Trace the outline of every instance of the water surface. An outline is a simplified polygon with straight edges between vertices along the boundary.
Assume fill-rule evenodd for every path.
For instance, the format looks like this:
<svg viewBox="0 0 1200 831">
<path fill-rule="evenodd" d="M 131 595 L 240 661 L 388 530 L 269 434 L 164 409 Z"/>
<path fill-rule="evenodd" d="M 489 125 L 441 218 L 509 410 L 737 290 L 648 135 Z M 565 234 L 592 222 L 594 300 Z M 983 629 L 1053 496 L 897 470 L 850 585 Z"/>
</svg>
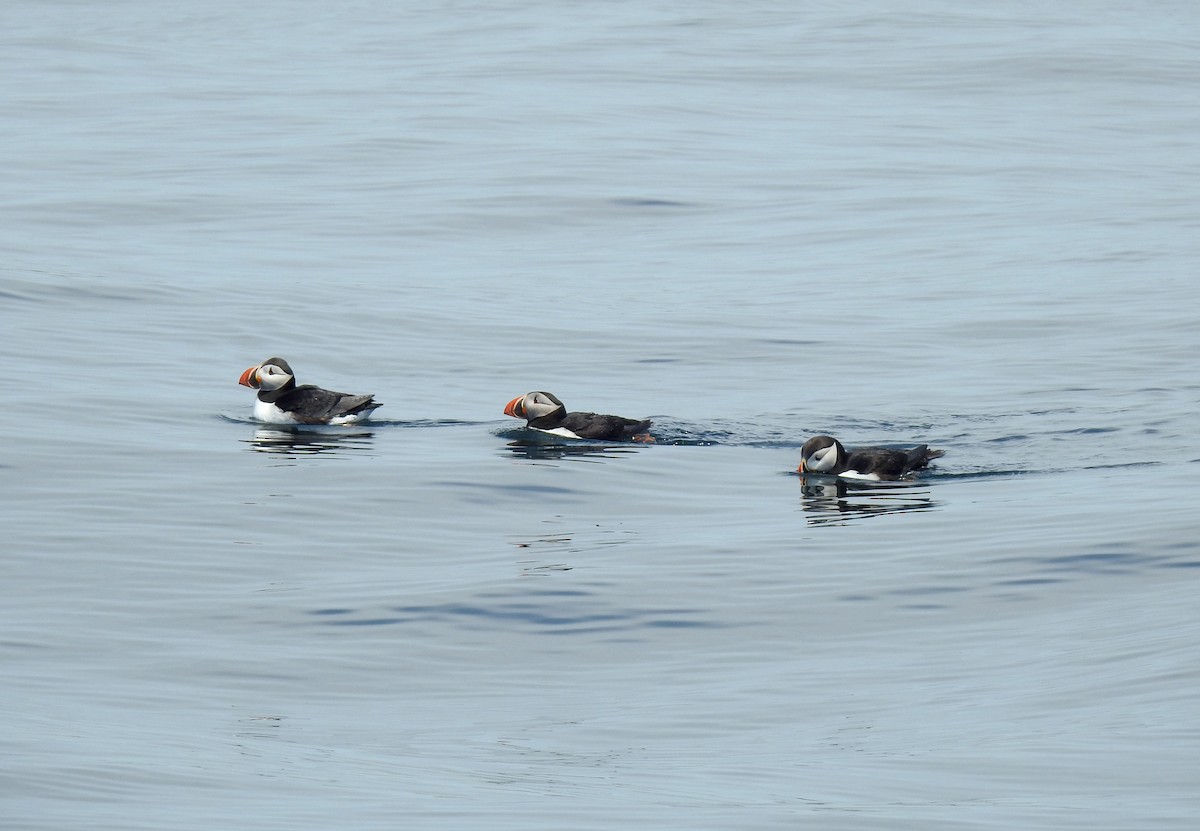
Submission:
<svg viewBox="0 0 1200 831">
<path fill-rule="evenodd" d="M 0 204 L 0 297 L 6 389 L 4 613 L 0 802 L 10 828 L 582 828 L 1168 828 L 1191 828 L 1200 805 L 1196 522 L 1197 187 L 1196 14 L 1189 6 L 965 9 L 938 3 L 913 14 L 889 7 L 437 5 L 108 5 L 18 2 L 3 36 L 5 186 Z M 254 424 L 241 369 L 278 353 L 308 382 L 379 397 L 378 421 L 350 429 L 286 431 Z M 800 445 L 817 432 L 855 443 L 929 443 L 948 452 L 929 475 L 900 485 L 840 488 L 796 476 Z M 500 409 L 514 395 L 551 389 L 572 408 L 656 419 L 657 445 L 535 445 Z"/>
</svg>

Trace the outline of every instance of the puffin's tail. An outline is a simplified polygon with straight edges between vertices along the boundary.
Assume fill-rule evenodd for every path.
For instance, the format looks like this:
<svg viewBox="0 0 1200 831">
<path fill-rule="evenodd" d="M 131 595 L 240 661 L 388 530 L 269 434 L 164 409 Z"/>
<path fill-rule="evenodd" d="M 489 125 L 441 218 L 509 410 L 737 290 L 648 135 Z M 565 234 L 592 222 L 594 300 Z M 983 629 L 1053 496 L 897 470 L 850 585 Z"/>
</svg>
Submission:
<svg viewBox="0 0 1200 831">
<path fill-rule="evenodd" d="M 364 395 L 344 395 L 337 405 L 338 415 L 357 415 L 365 417 L 383 404 L 375 401 L 372 394 Z"/>
<path fill-rule="evenodd" d="M 921 445 L 906 452 L 908 467 L 911 470 L 917 470 L 925 468 L 933 460 L 941 457 L 946 453 L 943 450 L 930 448 L 926 445 Z"/>
<path fill-rule="evenodd" d="M 622 435 L 627 438 L 633 439 L 635 437 L 646 433 L 653 424 L 653 420 L 644 420 L 638 421 L 632 420 L 628 420 L 622 427 Z"/>
</svg>

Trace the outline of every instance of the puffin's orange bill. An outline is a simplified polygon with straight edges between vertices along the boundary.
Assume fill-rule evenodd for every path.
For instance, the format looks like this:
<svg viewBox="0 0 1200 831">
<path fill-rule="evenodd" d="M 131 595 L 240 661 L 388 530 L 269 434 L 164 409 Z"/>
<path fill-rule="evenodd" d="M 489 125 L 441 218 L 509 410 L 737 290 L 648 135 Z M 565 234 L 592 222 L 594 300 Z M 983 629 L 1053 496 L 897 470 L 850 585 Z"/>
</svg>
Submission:
<svg viewBox="0 0 1200 831">
<path fill-rule="evenodd" d="M 516 418 L 525 418 L 523 407 L 521 406 L 524 396 L 519 396 L 508 402 L 504 409 L 504 414 Z"/>
<path fill-rule="evenodd" d="M 256 388 L 260 386 L 258 378 L 256 374 L 261 365 L 256 365 L 245 370 L 240 377 L 238 383 L 244 386 Z"/>
</svg>

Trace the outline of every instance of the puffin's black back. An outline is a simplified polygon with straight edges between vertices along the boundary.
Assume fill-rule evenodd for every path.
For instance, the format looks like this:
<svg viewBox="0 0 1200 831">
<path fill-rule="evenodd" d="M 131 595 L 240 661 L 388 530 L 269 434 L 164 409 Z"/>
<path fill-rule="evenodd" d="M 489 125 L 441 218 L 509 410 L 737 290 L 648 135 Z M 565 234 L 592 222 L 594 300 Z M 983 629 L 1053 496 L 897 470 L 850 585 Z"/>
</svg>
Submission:
<svg viewBox="0 0 1200 831">
<path fill-rule="evenodd" d="M 354 395 L 327 390 L 311 385 L 304 385 L 286 391 L 275 400 L 276 405 L 281 409 L 292 413 L 298 422 L 313 424 L 324 423 L 334 418 L 356 414 L 364 410 L 372 410 L 381 405 L 374 402 L 372 394 Z"/>
<path fill-rule="evenodd" d="M 886 448 L 863 448 L 850 451 L 844 469 L 857 472 L 862 475 L 877 475 L 882 478 L 898 478 L 910 472 L 925 468 L 931 460 L 944 454 L 941 450 L 930 450 L 925 444 L 908 450 L 898 450 Z"/>
<path fill-rule="evenodd" d="M 649 420 L 640 420 L 602 414 L 573 412 L 566 414 L 557 426 L 565 428 L 582 438 L 606 440 L 624 440 L 647 431 L 653 422 Z"/>
</svg>

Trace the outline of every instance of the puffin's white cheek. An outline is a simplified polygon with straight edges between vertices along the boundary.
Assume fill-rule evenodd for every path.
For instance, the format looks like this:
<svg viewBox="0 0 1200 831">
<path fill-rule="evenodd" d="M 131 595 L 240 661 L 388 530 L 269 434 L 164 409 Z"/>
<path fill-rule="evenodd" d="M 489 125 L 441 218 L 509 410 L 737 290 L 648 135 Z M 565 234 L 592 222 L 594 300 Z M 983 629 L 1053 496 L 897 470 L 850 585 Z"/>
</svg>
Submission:
<svg viewBox="0 0 1200 831">
<path fill-rule="evenodd" d="M 283 373 L 267 373 L 260 370 L 257 374 L 260 388 L 268 391 L 272 391 L 278 389 L 286 384 L 290 376 Z"/>
<path fill-rule="evenodd" d="M 806 467 L 816 472 L 825 472 L 833 468 L 837 460 L 837 455 L 836 448 L 831 446 L 815 452 L 811 457 Z"/>
</svg>

